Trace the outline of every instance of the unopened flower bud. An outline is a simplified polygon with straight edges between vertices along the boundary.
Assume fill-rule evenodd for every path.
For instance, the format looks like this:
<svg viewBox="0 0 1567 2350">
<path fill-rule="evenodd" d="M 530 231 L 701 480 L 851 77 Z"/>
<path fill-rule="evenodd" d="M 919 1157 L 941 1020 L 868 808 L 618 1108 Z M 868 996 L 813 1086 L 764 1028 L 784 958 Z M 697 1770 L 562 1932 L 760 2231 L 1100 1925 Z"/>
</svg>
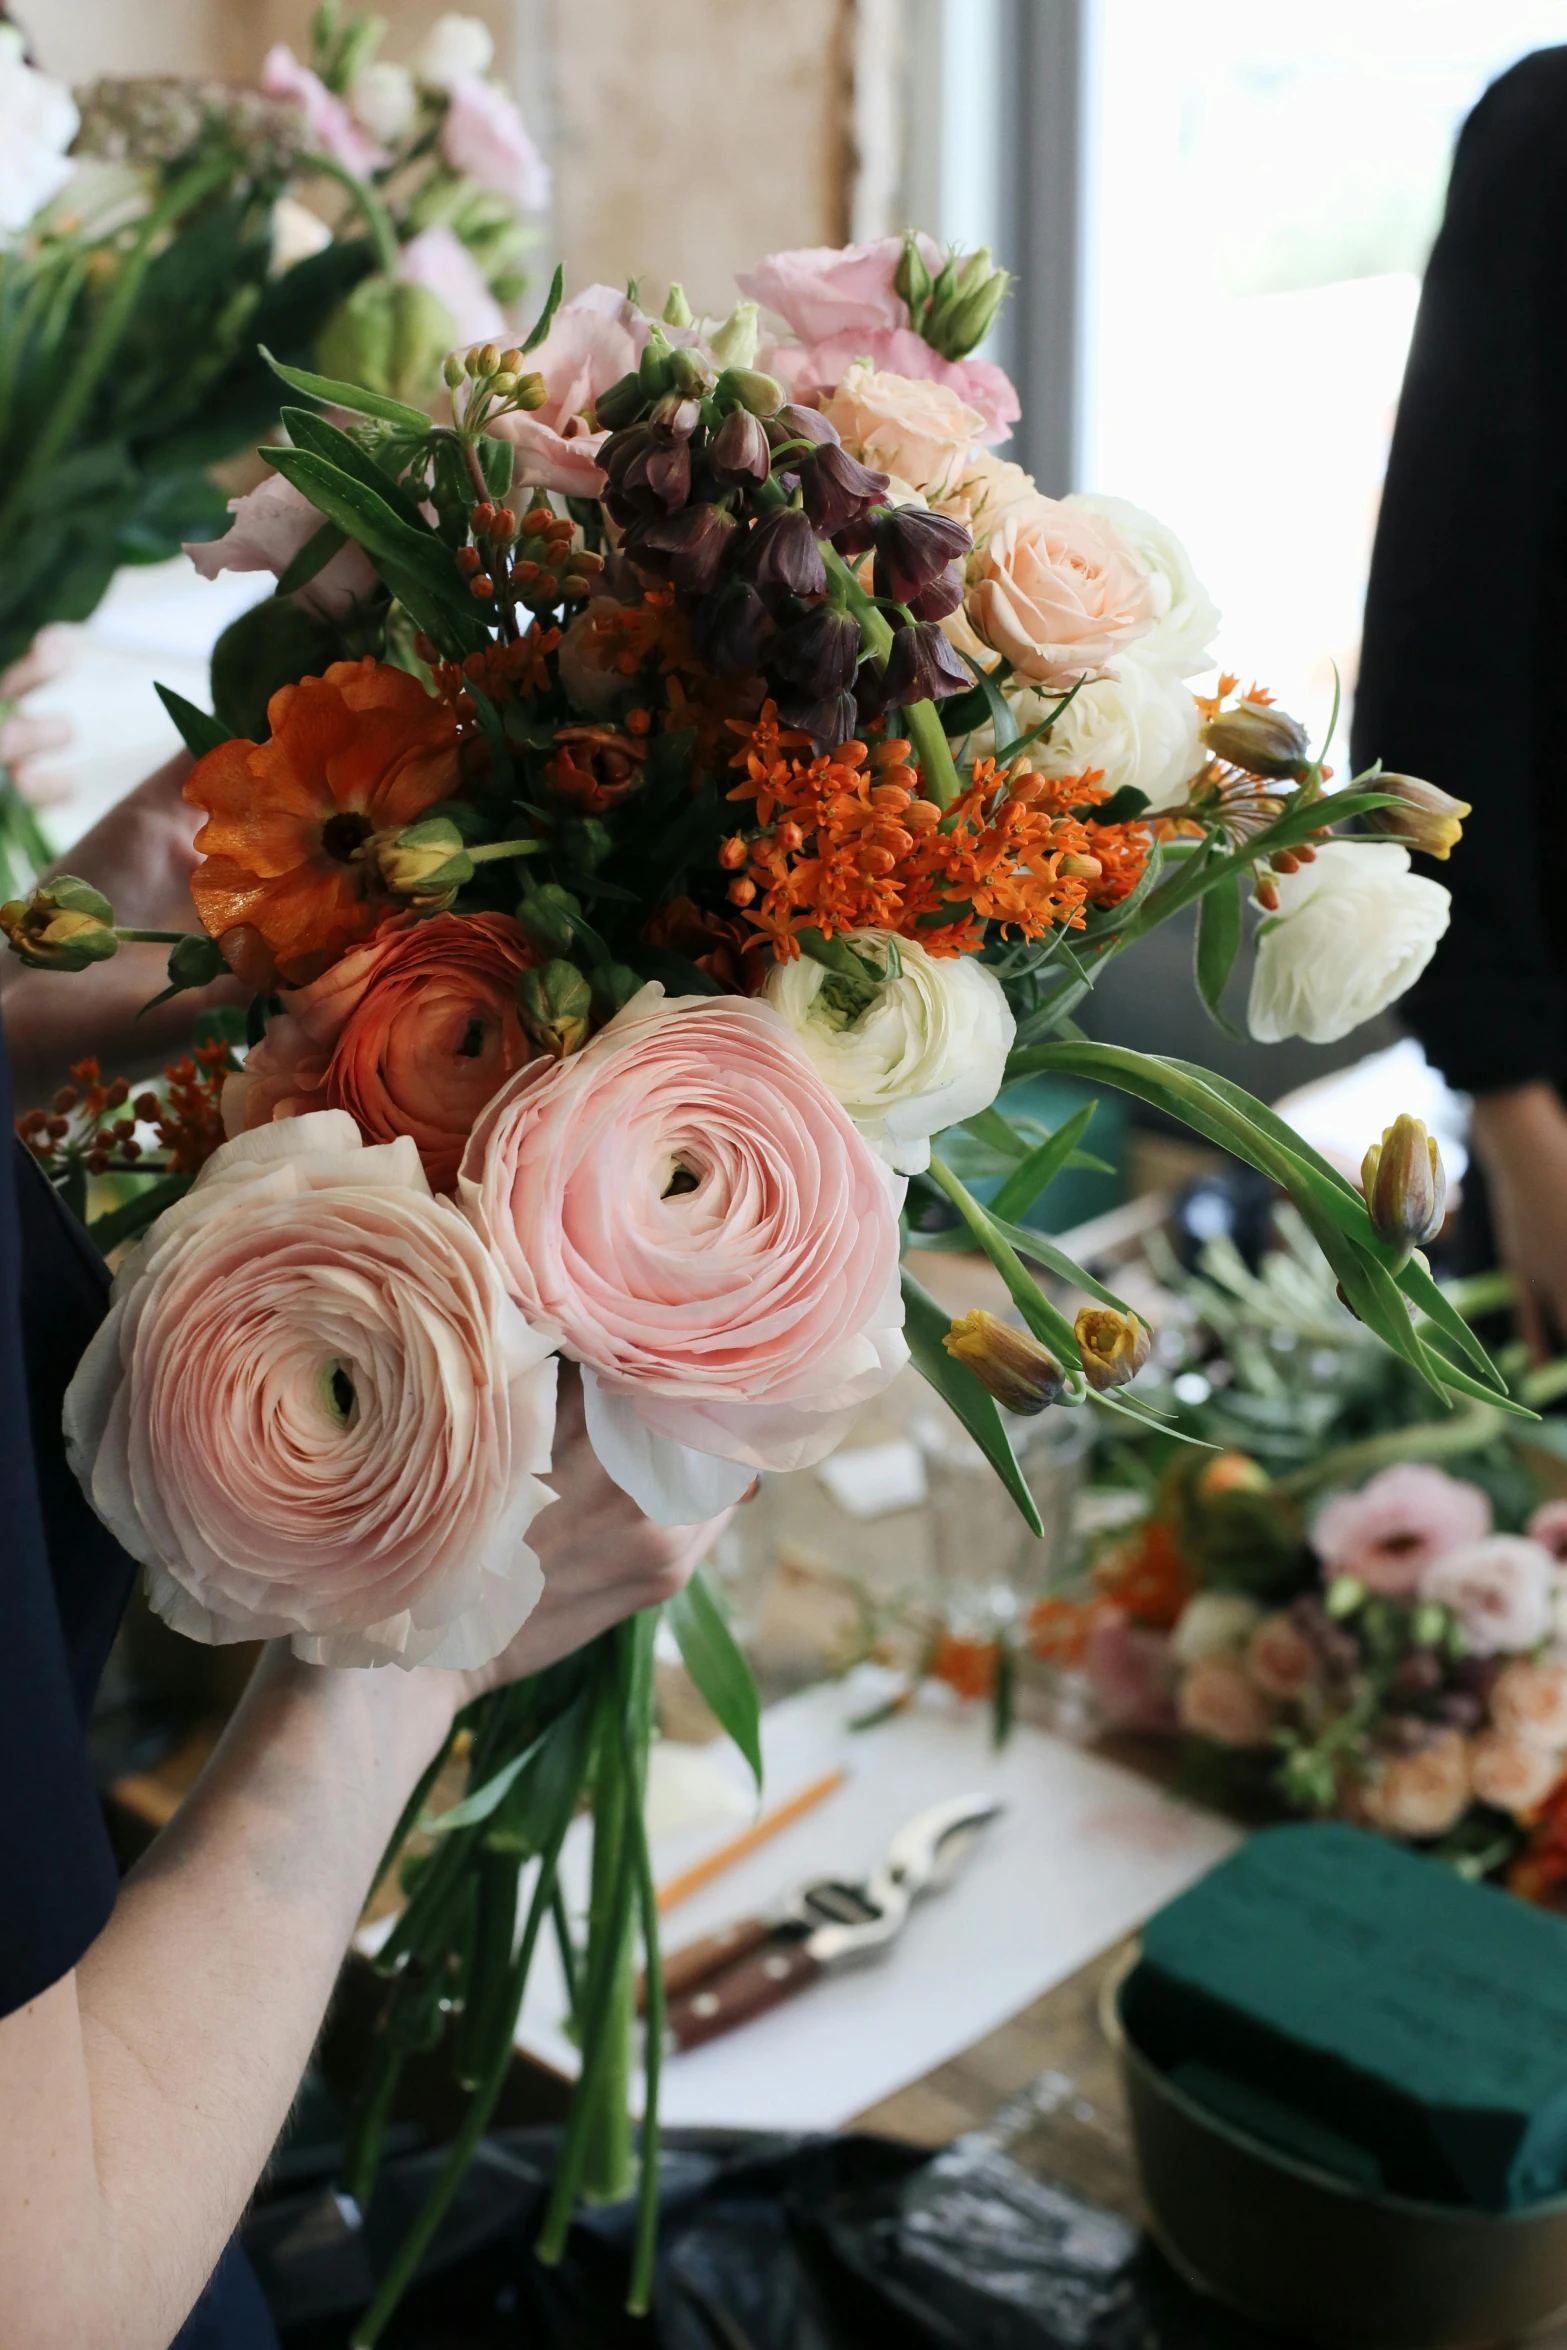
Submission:
<svg viewBox="0 0 1567 2350">
<path fill-rule="evenodd" d="M 514 374 L 521 373 L 524 363 L 524 354 L 520 347 L 511 347 L 501 353 L 500 362 L 502 370 Z"/>
<path fill-rule="evenodd" d="M 1152 1334 L 1135 1313 L 1123 1313 L 1113 1308 L 1092 1306 L 1081 1309 L 1075 1319 L 1074 1334 L 1081 1352 L 1083 1372 L 1089 1386 L 1099 1393 L 1127 1384 L 1148 1361 L 1152 1346 Z"/>
<path fill-rule="evenodd" d="M 756 416 L 744 407 L 736 407 L 726 417 L 713 439 L 708 453 L 713 474 L 718 481 L 726 485 L 760 484 L 768 479 L 771 466 L 771 452 L 763 425 Z"/>
<path fill-rule="evenodd" d="M 1287 713 L 1265 703 L 1242 701 L 1207 722 L 1201 732 L 1205 746 L 1218 757 L 1251 774 L 1270 779 L 1298 779 L 1308 765 L 1308 739 L 1304 727 Z"/>
<path fill-rule="evenodd" d="M 894 602 L 908 604 L 945 573 L 949 564 L 969 554 L 973 539 L 965 526 L 949 517 L 910 506 L 871 515 L 876 547 L 874 578 L 875 593 Z"/>
<path fill-rule="evenodd" d="M 503 398 L 508 397 L 519 388 L 520 377 L 509 371 L 503 370 L 494 377 L 493 390 Z"/>
<path fill-rule="evenodd" d="M 638 364 L 638 375 L 644 395 L 650 399 L 656 399 L 674 383 L 673 350 L 659 328 L 655 325 L 643 350 Z"/>
<path fill-rule="evenodd" d="M 582 912 L 580 900 L 560 883 L 545 883 L 529 893 L 516 908 L 516 918 L 534 945 L 547 952 L 559 954 L 571 945 L 576 935 L 576 919 Z"/>
<path fill-rule="evenodd" d="M 555 958 L 541 968 L 524 972 L 516 985 L 519 1016 L 530 1041 L 540 1050 L 563 1060 L 580 1049 L 591 1031 L 592 1001 L 588 980 L 573 963 Z"/>
<path fill-rule="evenodd" d="M 549 397 L 548 387 L 542 374 L 534 371 L 514 378 L 509 396 L 511 407 L 529 411 L 544 407 Z"/>
<path fill-rule="evenodd" d="M 219 943 L 204 932 L 186 933 L 175 943 L 168 957 L 167 970 L 170 986 L 177 989 L 202 988 L 227 975 L 228 966 Z"/>
<path fill-rule="evenodd" d="M 1009 272 L 994 265 L 986 247 L 964 257 L 938 281 L 931 313 L 923 329 L 926 340 L 947 359 L 962 360 L 986 338 L 1010 283 Z"/>
<path fill-rule="evenodd" d="M 948 637 L 936 622 L 919 622 L 896 629 L 886 663 L 884 687 L 889 705 L 905 706 L 922 701 L 939 699 L 968 689 L 973 681 Z"/>
<path fill-rule="evenodd" d="M 975 1309 L 955 1319 L 942 1341 L 945 1350 L 973 1374 L 1003 1408 L 1017 1415 L 1036 1415 L 1058 1400 L 1064 1384 L 1061 1368 L 1044 1347 L 1028 1333 L 1003 1322 L 984 1309 Z"/>
<path fill-rule="evenodd" d="M 783 387 L 772 375 L 748 367 L 730 366 L 719 376 L 713 395 L 721 409 L 742 408 L 761 421 L 776 416 L 784 401 Z"/>
<path fill-rule="evenodd" d="M 796 509 L 784 509 L 767 515 L 753 527 L 740 546 L 736 560 L 737 568 L 760 588 L 776 588 L 804 596 L 820 595 L 826 588 L 825 563 L 807 515 Z"/>
<path fill-rule="evenodd" d="M 1377 1236 L 1405 1253 L 1435 1237 L 1442 1227 L 1446 1206 L 1446 1179 L 1437 1145 L 1422 1121 L 1406 1113 L 1384 1130 L 1381 1142 L 1367 1150 L 1361 1169 L 1362 1188 Z"/>
<path fill-rule="evenodd" d="M 499 348 L 492 343 L 487 343 L 479 347 L 477 368 L 472 371 L 482 376 L 490 376 L 497 372 L 501 364 Z"/>
<path fill-rule="evenodd" d="M 1406 842 L 1411 848 L 1445 861 L 1461 837 L 1463 820 L 1471 814 L 1471 806 L 1423 779 L 1396 773 L 1384 773 L 1375 777 L 1374 790 L 1396 794 L 1398 804 L 1375 812 L 1373 820 L 1383 832 Z"/>
<path fill-rule="evenodd" d="M 684 396 L 699 396 L 710 387 L 711 377 L 707 365 L 700 352 L 688 346 L 677 346 L 670 361 L 673 385 Z"/>
<path fill-rule="evenodd" d="M 633 371 L 624 375 L 598 395 L 594 402 L 594 413 L 599 427 L 612 432 L 621 431 L 639 419 L 647 406 L 648 396 L 643 387 L 639 372 Z"/>
<path fill-rule="evenodd" d="M 735 305 L 728 316 L 708 339 L 708 346 L 714 360 L 721 370 L 752 370 L 760 340 L 760 307 L 755 301 L 743 300 Z"/>
<path fill-rule="evenodd" d="M 472 878 L 474 869 L 458 826 L 448 817 L 430 817 L 409 826 L 377 847 L 377 864 L 383 883 L 392 894 L 424 910 L 441 911 L 449 906 L 460 888 Z"/>
<path fill-rule="evenodd" d="M 894 278 L 894 288 L 907 305 L 917 329 L 925 305 L 931 295 L 934 281 L 921 251 L 918 239 L 913 231 L 906 231 L 903 251 Z"/>
<path fill-rule="evenodd" d="M 59 875 L 52 883 L 35 887 L 27 898 L 0 904 L 0 925 L 13 952 L 31 967 L 60 970 L 78 970 L 113 956 L 119 948 L 110 901 L 88 883 L 72 875 Z"/>
<path fill-rule="evenodd" d="M 661 316 L 664 323 L 679 328 L 689 328 L 694 322 L 694 316 L 680 281 L 675 281 L 671 284 Z"/>
<path fill-rule="evenodd" d="M 462 356 L 453 352 L 445 360 L 442 371 L 443 379 L 448 390 L 456 391 L 463 382 L 466 371 Z"/>
</svg>

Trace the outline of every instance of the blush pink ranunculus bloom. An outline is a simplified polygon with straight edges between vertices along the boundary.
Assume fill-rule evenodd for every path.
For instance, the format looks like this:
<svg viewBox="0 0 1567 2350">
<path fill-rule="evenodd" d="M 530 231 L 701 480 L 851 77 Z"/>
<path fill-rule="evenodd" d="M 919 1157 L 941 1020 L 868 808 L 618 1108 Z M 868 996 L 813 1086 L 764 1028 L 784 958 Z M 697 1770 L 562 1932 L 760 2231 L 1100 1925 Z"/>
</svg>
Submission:
<svg viewBox="0 0 1567 2350">
<path fill-rule="evenodd" d="M 1016 504 L 969 561 L 964 615 L 983 644 L 1009 660 L 1018 677 L 1057 690 L 1105 672 L 1113 658 L 1152 628 L 1155 612 L 1147 575 L 1134 550 L 1104 518 L 1042 495 Z"/>
<path fill-rule="evenodd" d="M 1567 1497 L 1556 1496 L 1540 1504 L 1528 1519 L 1525 1531 L 1529 1537 L 1546 1547 L 1558 1561 L 1567 1567 Z"/>
<path fill-rule="evenodd" d="M 540 1481 L 553 1445 L 556 1369 L 550 1342 L 517 1312 L 477 1234 L 451 1202 L 432 1196 L 411 1139 L 367 1148 L 346 1112 L 327 1111 L 250 1132 L 218 1149 L 186 1196 L 159 1218 L 116 1277 L 111 1307 L 79 1366 L 64 1405 L 67 1453 L 96 1513 L 146 1570 L 149 1602 L 177 1631 L 209 1644 L 287 1636 L 302 1660 L 323 1664 L 477 1667 L 504 1650 L 536 1604 L 544 1579 L 526 1533 L 553 1495 Z"/>
<path fill-rule="evenodd" d="M 261 67 L 260 88 L 269 97 L 297 105 L 303 116 L 306 134 L 314 147 L 347 170 L 362 178 L 387 161 L 384 151 L 357 125 L 346 102 L 333 94 L 313 71 L 300 62 L 286 43 L 278 43 L 267 54 Z"/>
<path fill-rule="evenodd" d="M 1428 1566 L 1445 1552 L 1479 1542 L 1492 1531 L 1491 1502 L 1481 1489 L 1427 1464 L 1405 1462 L 1383 1469 L 1358 1491 L 1335 1494 L 1324 1504 L 1311 1527 L 1311 1540 L 1326 1577 L 1353 1576 L 1374 1591 L 1390 1597 L 1413 1597 Z"/>
<path fill-rule="evenodd" d="M 433 1190 L 451 1192 L 471 1129 L 486 1103 L 533 1055 L 515 1005 L 518 977 L 538 959 L 516 921 L 501 912 L 394 916 L 315 981 L 284 993 L 284 1010 L 268 1023 L 264 1037 L 225 1085 L 222 1106 L 229 1135 L 327 1108 L 347 1111 L 369 1143 L 411 1137 Z"/>
<path fill-rule="evenodd" d="M 894 284 L 905 248 L 902 236 L 891 236 L 840 248 L 822 247 L 786 250 L 767 255 L 752 271 L 737 275 L 739 290 L 782 319 L 802 344 L 821 344 L 838 335 L 852 336 L 911 328 L 910 310 Z M 923 234 L 918 239 L 921 254 L 933 278 L 942 268 L 942 256 L 934 240 Z"/>
<path fill-rule="evenodd" d="M 420 286 L 437 297 L 451 315 L 455 345 L 492 341 L 503 344 L 509 339 L 511 327 L 470 251 L 448 225 L 438 223 L 427 227 L 401 248 L 396 272 L 400 281 Z"/>
<path fill-rule="evenodd" d="M 517 448 L 516 484 L 596 499 L 605 488 L 605 476 L 593 460 L 607 435 L 588 419 L 596 396 L 636 366 L 648 334 L 648 321 L 623 293 L 597 283 L 559 308 L 543 344 L 526 358 L 525 367 L 543 376 L 547 397 L 537 410 L 503 415 L 489 428 L 496 436 L 510 439 Z"/>
<path fill-rule="evenodd" d="M 268 571 L 278 578 L 327 519 L 281 474 L 273 474 L 251 492 L 228 502 L 233 521 L 226 535 L 210 541 L 185 543 L 183 550 L 202 577 L 213 580 L 222 572 Z M 363 549 L 352 541 L 342 548 L 296 593 L 298 603 L 330 620 L 339 620 L 379 590 L 379 577 Z"/>
<path fill-rule="evenodd" d="M 1544 1546 L 1522 1535 L 1494 1534 L 1438 1556 L 1423 1569 L 1418 1595 L 1450 1607 L 1459 1619 L 1471 1650 L 1479 1656 L 1522 1653 L 1539 1647 L 1551 1633 L 1560 1574 L 1556 1560 Z"/>
<path fill-rule="evenodd" d="M 527 1318 L 582 1365 L 588 1434 L 607 1473 L 659 1523 L 695 1524 L 736 1500 L 759 1470 L 788 1470 L 822 1460 L 907 1359 L 899 1281 L 898 1213 L 903 1186 L 873 1154 L 779 1016 L 765 1002 L 735 997 L 667 998 L 650 983 L 572 1060 L 526 1069 L 495 1098 L 474 1131 L 458 1192 Z"/>
<path fill-rule="evenodd" d="M 467 73 L 448 83 L 448 104 L 439 135 L 442 154 L 451 167 L 487 192 L 498 194 L 523 211 L 542 211 L 550 200 L 550 173 L 511 96 L 499 85 Z"/>
<path fill-rule="evenodd" d="M 904 327 L 836 334 L 818 343 L 765 345 L 758 354 L 757 364 L 783 383 L 792 401 L 820 405 L 830 398 L 856 364 L 862 363 L 873 372 L 938 383 L 979 414 L 978 444 L 992 445 L 1006 440 L 1021 411 L 1018 394 L 1003 370 L 993 362 L 974 358 L 946 360 L 912 328 Z"/>
</svg>

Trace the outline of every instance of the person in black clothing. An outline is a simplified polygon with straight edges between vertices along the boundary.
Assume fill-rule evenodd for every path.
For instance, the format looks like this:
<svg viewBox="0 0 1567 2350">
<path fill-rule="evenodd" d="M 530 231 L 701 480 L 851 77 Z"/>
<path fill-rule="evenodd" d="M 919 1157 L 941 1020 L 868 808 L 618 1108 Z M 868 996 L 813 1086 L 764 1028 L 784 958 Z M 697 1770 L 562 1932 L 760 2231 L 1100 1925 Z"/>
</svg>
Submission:
<svg viewBox="0 0 1567 2350">
<path fill-rule="evenodd" d="M 716 1529 L 656 1529 L 602 1473 L 587 1446 L 576 1381 L 564 1381 L 551 1482 L 558 1497 L 529 1530 L 547 1577 L 544 1598 L 510 1650 L 482 1673 L 312 1669 L 272 1643 L 200 1784 L 124 1885 L 119 1887 L 84 1756 L 86 1717 L 136 1569 L 86 1505 L 63 1456 L 63 1393 L 107 1304 L 108 1275 L 98 1254 L 14 1136 L 3 1043 L 0 1047 L 0 1893 L 0 2344 L 16 2350 L 168 2350 L 276 2350 L 257 2284 L 230 2238 L 286 2117 L 383 1844 L 459 1704 L 566 1653 L 620 1617 L 677 1591 Z M 130 875 L 150 892 L 134 918 L 194 919 L 184 882 L 191 860 L 177 761 L 72 852 L 72 867 L 124 893 Z M 34 1060 L 68 1048 L 60 1013 L 76 982 L 59 978 L 45 1018 L 48 1040 L 18 1036 Z M 115 1009 L 101 989 L 79 998 L 83 1053 Z M 46 999 L 10 987 L 12 1015 Z"/>
<path fill-rule="evenodd" d="M 1523 1329 L 1539 1349 L 1548 1322 L 1567 1335 L 1567 515 L 1567 46 L 1530 55 L 1489 88 L 1466 122 L 1458 143 L 1443 224 L 1428 266 L 1393 439 L 1369 583 L 1352 747 L 1357 772 L 1376 757 L 1472 803 L 1473 815 L 1442 877 L 1454 896 L 1450 931 L 1402 1009 L 1436 1067 L 1474 1100 L 1473 1140 L 1485 1175 L 1500 1258 L 1519 1278 Z"/>
</svg>

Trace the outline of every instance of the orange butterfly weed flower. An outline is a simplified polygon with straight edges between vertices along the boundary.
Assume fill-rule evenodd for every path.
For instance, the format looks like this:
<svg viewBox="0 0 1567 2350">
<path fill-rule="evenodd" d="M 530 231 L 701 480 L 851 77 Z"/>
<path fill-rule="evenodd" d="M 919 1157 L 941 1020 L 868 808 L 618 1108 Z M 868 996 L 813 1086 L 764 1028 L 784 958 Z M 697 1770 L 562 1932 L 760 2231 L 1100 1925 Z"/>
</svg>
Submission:
<svg viewBox="0 0 1567 2350">
<path fill-rule="evenodd" d="M 201 921 L 214 938 L 242 925 L 259 933 L 287 981 L 314 977 L 355 941 L 368 936 L 393 905 L 369 848 L 378 834 L 393 834 L 460 789 L 458 720 L 450 705 L 427 694 L 414 676 L 368 658 L 331 664 L 324 676 L 281 687 L 268 704 L 271 738 L 262 745 L 237 738 L 204 755 L 185 784 L 185 798 L 209 814 L 194 843 L 203 858 L 190 883 Z"/>
</svg>

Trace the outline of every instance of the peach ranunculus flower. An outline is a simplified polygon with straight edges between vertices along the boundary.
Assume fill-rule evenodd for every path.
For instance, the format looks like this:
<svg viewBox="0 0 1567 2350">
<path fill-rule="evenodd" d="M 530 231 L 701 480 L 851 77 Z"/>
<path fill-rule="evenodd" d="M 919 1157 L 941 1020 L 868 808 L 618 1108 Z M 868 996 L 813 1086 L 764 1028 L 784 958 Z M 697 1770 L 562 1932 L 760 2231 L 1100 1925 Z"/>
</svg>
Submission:
<svg viewBox="0 0 1567 2350">
<path fill-rule="evenodd" d="M 1377 1473 L 1358 1491 L 1332 1494 L 1312 1523 L 1310 1539 L 1326 1577 L 1353 1576 L 1377 1593 L 1394 1597 L 1413 1597 L 1428 1566 L 1444 1552 L 1483 1540 L 1492 1530 L 1492 1505 L 1482 1489 L 1428 1464 L 1403 1462 Z"/>
<path fill-rule="evenodd" d="M 1482 1732 L 1469 1743 L 1470 1786 L 1475 1799 L 1518 1817 L 1530 1815 L 1542 1805 L 1564 1774 L 1562 1753 L 1496 1728 Z"/>
<path fill-rule="evenodd" d="M 1270 1743 L 1274 1725 L 1273 1711 L 1241 1662 L 1226 1656 L 1210 1656 L 1196 1663 L 1182 1678 L 1176 1701 L 1181 1728 L 1227 1747 L 1242 1749 L 1263 1747 Z"/>
<path fill-rule="evenodd" d="M 1490 1689 L 1488 1707 L 1493 1726 L 1513 1739 L 1558 1753 L 1567 1749 L 1567 1662 L 1555 1657 L 1536 1661 L 1517 1659 L 1504 1666 Z"/>
<path fill-rule="evenodd" d="M 1285 1702 L 1298 1701 L 1321 1680 L 1320 1658 L 1311 1641 L 1288 1613 L 1268 1615 L 1253 1633 L 1246 1651 L 1245 1667 L 1254 1684 L 1268 1697 Z"/>
<path fill-rule="evenodd" d="M 517 980 L 538 959 L 516 921 L 502 913 L 417 915 L 407 912 L 391 918 L 362 946 L 351 950 L 320 978 L 284 996 L 284 1008 L 223 1089 L 223 1117 L 229 1135 L 324 1108 L 345 1109 L 372 1144 L 412 1137 L 433 1190 L 452 1192 L 466 1141 L 481 1110 L 501 1085 L 533 1056 L 515 1004 Z"/>
<path fill-rule="evenodd" d="M 1361 1791 L 1367 1820 L 1382 1832 L 1419 1841 L 1444 1834 L 1460 1818 L 1472 1799 L 1468 1744 L 1458 1730 L 1440 1730 L 1413 1751 L 1384 1758 Z"/>
<path fill-rule="evenodd" d="M 897 1215 L 903 1187 L 871 1151 L 777 1014 L 764 1002 L 734 997 L 667 998 L 655 982 L 644 989 L 571 1060 L 527 1068 L 494 1099 L 474 1130 L 458 1191 L 527 1318 L 582 1366 L 588 1435 L 607 1473 L 660 1523 L 694 1524 L 737 1499 L 760 1469 L 791 1469 L 821 1460 L 842 1437 L 859 1406 L 884 1388 L 907 1358 L 899 1284 Z"/>
<path fill-rule="evenodd" d="M 1014 506 L 969 563 L 965 613 L 980 642 L 1007 659 L 1020 679 L 1065 690 L 1083 676 L 1096 676 L 1152 626 L 1156 614 L 1146 575 L 1136 555 L 1110 523 L 1084 509 L 1042 496 Z"/>
<path fill-rule="evenodd" d="M 937 493 L 961 468 L 984 428 L 984 418 L 947 384 L 927 379 L 913 379 L 855 363 L 823 406 L 823 412 L 853 456 L 927 495 Z"/>
<path fill-rule="evenodd" d="M 603 492 L 607 479 L 594 460 L 607 435 L 594 421 L 593 406 L 597 396 L 635 367 L 648 336 L 648 321 L 621 291 L 596 283 L 559 308 L 542 345 L 525 359 L 525 367 L 543 377 L 547 398 L 536 411 L 507 413 L 493 423 L 492 432 L 516 445 L 516 485 L 594 499 Z"/>
<path fill-rule="evenodd" d="M 218 1149 L 186 1196 L 159 1218 L 116 1276 L 111 1310 L 88 1348 L 65 1400 L 67 1452 L 97 1514 L 146 1570 L 150 1604 L 182 1634 L 213 1644 L 286 1635 L 305 1662 L 477 1667 L 506 1647 L 539 1598 L 543 1578 L 525 1535 L 547 1502 L 557 1374 L 549 1339 L 526 1326 L 468 1221 L 429 1189 L 411 1139 L 367 1148 L 346 1113 L 328 1110 L 246 1134 Z"/>
</svg>

